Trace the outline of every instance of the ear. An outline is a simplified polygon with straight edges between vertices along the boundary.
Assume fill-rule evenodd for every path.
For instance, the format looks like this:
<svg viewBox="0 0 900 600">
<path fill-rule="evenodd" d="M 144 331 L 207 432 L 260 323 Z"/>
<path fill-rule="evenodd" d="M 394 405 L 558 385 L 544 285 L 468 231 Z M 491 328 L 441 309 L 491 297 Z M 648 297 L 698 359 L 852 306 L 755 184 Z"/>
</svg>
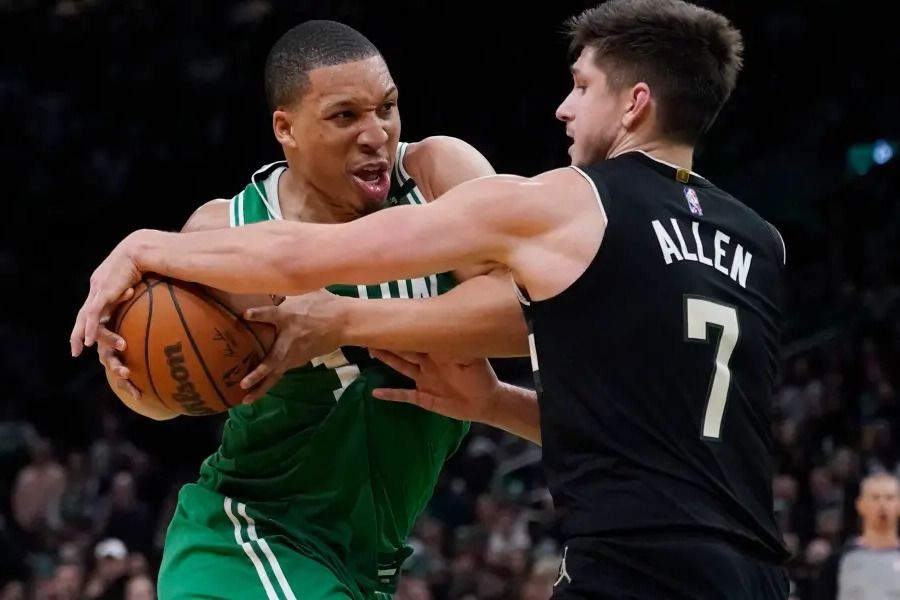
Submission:
<svg viewBox="0 0 900 600">
<path fill-rule="evenodd" d="M 638 82 L 624 92 L 627 109 L 622 117 L 622 126 L 627 130 L 633 129 L 650 117 L 652 110 L 652 103 L 650 87 L 646 82 Z"/>
<path fill-rule="evenodd" d="M 292 112 L 281 110 L 274 110 L 272 118 L 273 130 L 277 141 L 283 146 L 296 149 L 297 145 L 293 135 L 293 124 L 292 120 L 294 116 Z"/>
</svg>

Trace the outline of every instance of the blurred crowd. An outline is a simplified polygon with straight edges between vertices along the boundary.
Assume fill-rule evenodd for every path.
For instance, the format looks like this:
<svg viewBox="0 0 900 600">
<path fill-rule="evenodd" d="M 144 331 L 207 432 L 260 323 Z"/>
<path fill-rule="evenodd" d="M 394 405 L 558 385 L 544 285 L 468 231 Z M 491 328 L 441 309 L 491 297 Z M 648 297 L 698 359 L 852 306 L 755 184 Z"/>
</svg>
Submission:
<svg viewBox="0 0 900 600">
<path fill-rule="evenodd" d="M 104 417 L 104 434 L 86 448 L 74 450 L 63 456 L 55 451 L 51 441 L 42 437 L 27 422 L 0 422 L 0 437 L 3 441 L 0 460 L 4 473 L 16 473 L 12 481 L 2 480 L 2 489 L 6 492 L 0 513 L 0 579 L 5 584 L 0 595 L 3 600 L 34 598 L 49 600 L 104 599 L 151 600 L 155 597 L 155 578 L 160 545 L 167 523 L 165 505 L 153 505 L 146 486 L 159 484 L 146 478 L 152 459 L 120 435 L 118 420 L 113 414 Z"/>
<path fill-rule="evenodd" d="M 216 445 L 221 419 L 182 419 L 158 425 L 132 415 L 111 397 L 98 366 L 68 359 L 62 345 L 91 267 L 124 233 L 141 226 L 177 228 L 197 204 L 236 192 L 259 165 L 278 158 L 263 105 L 261 63 L 270 44 L 287 27 L 308 17 L 335 17 L 359 27 L 383 49 L 404 92 L 404 139 L 435 133 L 457 134 L 477 146 L 504 172 L 530 173 L 562 163 L 565 139 L 551 112 L 568 84 L 559 35 L 550 25 L 591 2 L 554 3 L 538 16 L 512 11 L 503 17 L 511 32 L 545 47 L 545 64 L 515 61 L 487 18 L 464 23 L 480 45 L 458 45 L 453 3 L 399 2 L 393 10 L 360 0 L 325 2 L 318 14 L 289 1 L 231 0 L 214 3 L 81 0 L 0 0 L 0 39 L 11 48 L 0 53 L 0 110 L 5 116 L 0 161 L 15 176 L 7 178 L 7 208 L 0 223 L 0 278 L 28 290 L 33 317 L 0 320 L 0 375 L 7 386 L 0 407 L 0 600 L 152 599 L 162 542 L 179 486 L 196 478 L 200 462 Z M 839 14 L 845 37 L 854 35 L 853 11 L 804 11 L 775 1 L 766 15 L 744 2 L 706 2 L 725 10 L 747 29 L 749 55 L 746 75 L 711 136 L 713 151 L 699 151 L 699 170 L 738 195 L 778 225 L 786 239 L 788 266 L 784 358 L 772 416 L 776 474 L 773 483 L 778 520 L 793 556 L 789 564 L 797 600 L 806 600 L 824 560 L 859 531 L 853 504 L 861 477 L 876 471 L 900 471 L 900 172 L 897 159 L 856 179 L 843 173 L 844 144 L 898 129 L 897 92 L 889 90 L 878 61 L 866 62 L 855 52 L 897 61 L 900 51 L 874 34 L 839 49 L 816 23 Z M 476 426 L 444 472 L 435 495 L 410 540 L 415 552 L 406 565 L 397 600 L 539 600 L 549 598 L 561 554 L 551 503 L 541 475 L 539 449 L 494 430 Z M 429 52 L 404 52 L 403 45 L 422 42 L 422 33 L 457 57 L 433 73 Z M 56 271 L 49 277 L 35 219 L 66 250 L 53 255 Z M 528 384 L 527 363 L 500 361 L 497 370 L 505 379 Z M 459 80 L 488 91 L 477 104 L 457 99 Z M 518 82 L 515 97 L 490 87 L 498 72 Z M 3 315 L 21 315 L 21 296 L 2 295 Z M 426 15 L 408 38 L 400 21 L 403 12 Z M 529 75 L 541 68 L 548 78 Z"/>
</svg>

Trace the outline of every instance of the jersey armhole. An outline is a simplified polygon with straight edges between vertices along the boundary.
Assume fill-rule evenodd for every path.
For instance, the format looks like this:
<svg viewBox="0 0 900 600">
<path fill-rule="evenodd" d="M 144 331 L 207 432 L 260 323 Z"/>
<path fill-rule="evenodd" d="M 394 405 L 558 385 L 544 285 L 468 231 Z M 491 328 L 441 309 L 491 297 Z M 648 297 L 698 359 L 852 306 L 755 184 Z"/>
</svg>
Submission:
<svg viewBox="0 0 900 600">
<path fill-rule="evenodd" d="M 765 221 L 770 229 L 771 230 L 776 241 L 776 250 L 780 247 L 781 253 L 782 263 L 782 267 L 786 266 L 786 248 L 783 237 L 775 226 L 770 223 L 771 222 Z"/>
<path fill-rule="evenodd" d="M 399 142 L 397 152 L 396 163 L 398 182 L 401 186 L 411 179 L 411 178 L 405 167 L 404 162 L 408 143 L 403 142 Z"/>
<path fill-rule="evenodd" d="M 609 224 L 608 214 L 604 206 L 603 201 L 599 192 L 596 184 L 592 178 L 583 170 L 579 167 L 572 165 L 571 168 L 582 176 L 590 185 L 593 191 L 602 215 L 604 221 L 604 225 L 608 228 Z"/>
</svg>

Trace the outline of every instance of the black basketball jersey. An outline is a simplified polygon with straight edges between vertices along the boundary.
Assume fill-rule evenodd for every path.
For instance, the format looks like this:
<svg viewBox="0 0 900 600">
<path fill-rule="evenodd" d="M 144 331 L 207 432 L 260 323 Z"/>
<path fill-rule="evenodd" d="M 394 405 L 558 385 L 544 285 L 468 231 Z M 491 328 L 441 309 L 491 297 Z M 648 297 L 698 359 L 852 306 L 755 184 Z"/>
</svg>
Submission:
<svg viewBox="0 0 900 600">
<path fill-rule="evenodd" d="M 532 361 L 540 402 L 545 469 L 565 537 L 677 531 L 728 539 L 776 562 L 787 556 L 773 517 L 771 440 L 768 414 L 777 367 L 781 317 L 780 277 L 784 262 L 784 245 L 777 231 L 749 208 L 698 175 L 658 161 L 641 152 L 631 152 L 579 170 L 595 187 L 607 225 L 600 249 L 584 273 L 567 290 L 548 300 L 531 302 L 522 298 L 531 336 Z"/>
</svg>

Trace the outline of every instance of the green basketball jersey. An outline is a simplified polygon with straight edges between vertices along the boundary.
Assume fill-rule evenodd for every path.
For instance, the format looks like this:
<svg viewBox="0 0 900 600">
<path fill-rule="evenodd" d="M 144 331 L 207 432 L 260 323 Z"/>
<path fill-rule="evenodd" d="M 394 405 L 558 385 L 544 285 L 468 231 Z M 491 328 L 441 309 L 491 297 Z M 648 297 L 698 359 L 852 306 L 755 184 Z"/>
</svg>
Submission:
<svg viewBox="0 0 900 600">
<path fill-rule="evenodd" d="M 372 358 L 364 348 L 345 347 L 288 372 L 265 396 L 253 404 L 230 409 L 219 450 L 202 464 L 200 485 L 251 504 L 259 511 L 268 506 L 280 516 L 276 518 L 297 546 L 330 557 L 341 565 L 332 565 L 339 573 L 347 568 L 363 588 L 389 589 L 400 561 L 409 554 L 404 542 L 431 495 L 444 462 L 457 449 L 469 425 L 410 406 L 375 400 L 370 392 L 377 387 L 412 387 L 414 383 Z M 259 169 L 244 190 L 230 201 L 232 227 L 281 218 L 277 181 L 287 167 L 282 161 Z M 455 283 L 450 272 L 414 279 L 385 282 L 378 285 L 337 285 L 327 288 L 334 294 L 366 299 L 430 297 L 450 290 Z M 406 145 L 400 143 L 388 205 L 426 203 L 422 195 L 401 164 Z"/>
</svg>

